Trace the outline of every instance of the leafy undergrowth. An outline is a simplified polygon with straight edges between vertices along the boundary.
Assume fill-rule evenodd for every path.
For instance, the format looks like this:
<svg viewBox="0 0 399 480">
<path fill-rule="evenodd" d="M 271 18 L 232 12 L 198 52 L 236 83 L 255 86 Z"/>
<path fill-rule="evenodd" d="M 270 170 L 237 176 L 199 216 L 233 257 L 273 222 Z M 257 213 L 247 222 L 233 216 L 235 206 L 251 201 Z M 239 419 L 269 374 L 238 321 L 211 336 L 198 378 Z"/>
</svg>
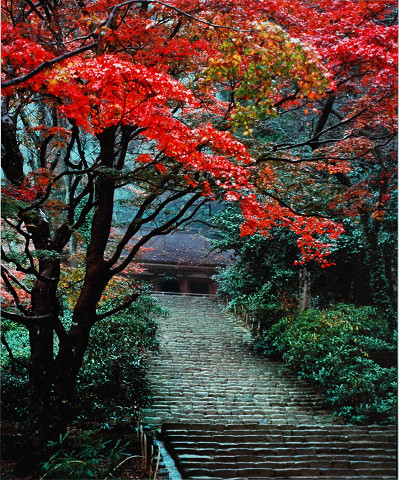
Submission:
<svg viewBox="0 0 399 480">
<path fill-rule="evenodd" d="M 163 313 L 151 297 L 143 297 L 126 311 L 94 327 L 83 365 L 77 381 L 75 405 L 76 419 L 66 434 L 49 445 L 42 470 L 29 478 L 55 479 L 60 478 L 98 479 L 113 478 L 148 478 L 148 473 L 143 473 L 140 447 L 137 443 L 137 428 L 141 408 L 149 405 L 149 394 L 146 379 L 146 352 L 157 348 L 155 316 Z M 15 473 L 18 457 L 31 417 L 27 369 L 22 365 L 28 363 L 29 339 L 26 330 L 10 322 L 4 321 L 3 332 L 13 353 L 12 360 L 6 350 L 2 350 L 2 477 L 7 480 L 22 478 Z M 71 321 L 67 311 L 63 319 L 66 325 Z"/>
<path fill-rule="evenodd" d="M 339 304 L 329 309 L 310 309 L 299 314 L 283 318 L 268 330 L 256 343 L 256 348 L 267 356 L 283 359 L 288 367 L 297 372 L 299 377 L 306 380 L 324 395 L 326 406 L 333 409 L 335 415 L 350 423 L 359 424 L 396 424 L 397 399 L 396 338 L 389 333 L 387 320 L 373 307 L 356 307 L 352 305 Z"/>
<path fill-rule="evenodd" d="M 48 458 L 43 464 L 43 469 L 27 477 L 19 476 L 15 473 L 18 461 L 18 445 L 24 434 L 23 426 L 6 425 L 2 435 L 2 479 L 6 480 L 51 479 L 116 479 L 143 479 L 148 478 L 148 474 L 143 467 L 140 446 L 137 442 L 136 432 L 132 426 L 100 427 L 92 425 L 93 430 L 87 429 L 83 430 L 75 426 L 71 427 L 65 435 L 61 436 L 58 441 L 50 442 L 48 452 Z"/>
</svg>

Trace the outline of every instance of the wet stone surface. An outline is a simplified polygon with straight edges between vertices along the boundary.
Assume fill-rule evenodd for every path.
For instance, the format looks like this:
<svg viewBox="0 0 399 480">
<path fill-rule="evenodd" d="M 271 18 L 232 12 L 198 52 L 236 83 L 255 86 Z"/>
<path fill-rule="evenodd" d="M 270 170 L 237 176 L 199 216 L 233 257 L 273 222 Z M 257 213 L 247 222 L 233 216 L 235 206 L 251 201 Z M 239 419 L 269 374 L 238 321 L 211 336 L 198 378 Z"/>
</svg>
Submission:
<svg viewBox="0 0 399 480">
<path fill-rule="evenodd" d="M 332 479 L 362 478 L 367 479 L 396 479 L 396 431 L 394 427 L 357 427 L 342 425 L 333 422 L 328 411 L 324 409 L 320 398 L 306 384 L 284 370 L 281 364 L 257 355 L 251 348 L 251 337 L 237 318 L 225 311 L 215 300 L 204 297 L 165 296 L 158 297 L 162 305 L 170 312 L 168 316 L 159 320 L 160 345 L 159 353 L 150 357 L 149 379 L 151 384 L 153 405 L 143 412 L 145 423 L 154 428 L 162 428 L 162 438 L 184 479 L 224 478 L 249 479 L 271 478 Z"/>
</svg>

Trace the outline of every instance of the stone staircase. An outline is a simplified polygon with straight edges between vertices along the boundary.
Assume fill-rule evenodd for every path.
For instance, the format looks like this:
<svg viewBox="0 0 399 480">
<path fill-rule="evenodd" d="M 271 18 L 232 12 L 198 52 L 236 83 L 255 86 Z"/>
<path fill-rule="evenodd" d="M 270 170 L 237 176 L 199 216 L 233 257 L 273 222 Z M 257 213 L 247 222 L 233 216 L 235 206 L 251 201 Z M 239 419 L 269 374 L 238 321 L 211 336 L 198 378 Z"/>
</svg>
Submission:
<svg viewBox="0 0 399 480">
<path fill-rule="evenodd" d="M 177 465 L 184 478 L 202 480 L 210 478 L 217 479 L 245 478 L 249 479 L 278 478 L 310 478 L 314 479 L 327 478 L 344 479 L 365 478 L 369 479 L 396 478 L 395 446 L 396 434 L 395 428 L 334 426 L 263 425 L 255 424 L 238 425 L 232 424 L 225 426 L 200 423 L 165 423 L 161 429 L 166 446 L 176 460 Z"/>
<path fill-rule="evenodd" d="M 251 349 L 251 337 L 237 319 L 225 312 L 215 300 L 203 297 L 164 296 L 159 298 L 162 305 L 170 311 L 169 317 L 160 319 L 160 351 L 150 359 L 149 379 L 152 385 L 153 401 L 151 408 L 144 411 L 144 421 L 151 427 L 161 430 L 160 437 L 174 459 L 183 479 L 260 479 L 264 478 L 317 479 L 396 479 L 396 427 L 357 427 L 337 424 L 323 407 L 321 399 L 304 383 L 285 371 L 281 364 L 257 355 Z"/>
</svg>

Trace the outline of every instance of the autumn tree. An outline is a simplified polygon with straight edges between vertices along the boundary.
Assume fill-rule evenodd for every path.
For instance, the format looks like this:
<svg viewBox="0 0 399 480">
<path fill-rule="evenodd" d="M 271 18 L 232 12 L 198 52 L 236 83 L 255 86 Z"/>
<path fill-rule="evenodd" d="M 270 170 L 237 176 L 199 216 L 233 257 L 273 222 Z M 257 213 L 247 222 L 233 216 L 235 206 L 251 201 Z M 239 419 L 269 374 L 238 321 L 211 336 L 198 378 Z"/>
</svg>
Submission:
<svg viewBox="0 0 399 480">
<path fill-rule="evenodd" d="M 326 216 L 306 216 L 269 188 L 264 188 L 261 196 L 256 195 L 255 181 L 262 163 L 262 178 L 270 186 L 279 181 L 276 171 L 282 159 L 298 162 L 302 159 L 282 155 L 273 163 L 262 145 L 260 150 L 244 140 L 267 118 L 306 103 L 325 102 L 318 127 L 306 144 L 324 146 L 323 135 L 332 130 L 324 121 L 335 88 L 328 63 L 324 65 L 317 53 L 318 25 L 312 26 L 316 39 L 302 37 L 285 22 L 288 3 L 246 0 L 238 3 L 227 0 L 177 0 L 148 2 L 136 0 L 61 1 L 43 0 L 37 2 L 4 0 L 2 7 L 3 64 L 2 69 L 2 166 L 5 175 L 2 212 L 5 235 L 2 280 L 10 301 L 4 306 L 3 317 L 28 328 L 30 340 L 29 376 L 34 406 L 34 423 L 29 445 L 39 445 L 54 432 L 62 431 L 70 420 L 75 384 L 93 325 L 132 304 L 140 293 L 138 286 L 128 290 L 118 306 L 108 310 L 100 302 L 109 282 L 136 260 L 140 251 L 153 236 L 165 235 L 192 219 L 204 204 L 218 197 L 238 204 L 244 217 L 240 233 L 267 232 L 274 224 L 290 229 L 298 235 L 303 258 L 325 262 L 329 244 L 343 229 Z M 59 295 L 60 274 L 83 226 L 90 222 L 87 245 L 83 250 L 83 274 L 70 328 L 61 322 Z M 114 216 L 117 202 L 122 199 L 131 210 L 129 221 L 115 229 Z M 360 114 L 350 113 L 350 121 L 360 128 Z M 350 124 L 341 111 L 340 126 Z M 298 5 L 298 19 L 307 13 Z M 140 231 L 143 226 L 151 227 L 144 236 Z M 54 350 L 54 333 L 58 340 L 58 349 Z M 328 11 L 328 2 L 323 2 L 324 11 Z M 311 160 L 324 159 L 319 147 L 319 157 Z M 356 148 L 348 145 L 347 153 Z"/>
<path fill-rule="evenodd" d="M 254 123 L 252 138 L 245 141 L 248 148 L 257 154 L 256 178 L 252 180 L 264 194 L 279 198 L 301 215 L 323 215 L 344 223 L 345 232 L 330 259 L 337 265 L 329 271 L 313 275 L 320 287 L 320 275 L 330 278 L 329 285 L 332 290 L 337 282 L 331 282 L 331 276 L 339 276 L 341 285 L 345 285 L 345 300 L 363 304 L 376 304 L 389 319 L 392 333 L 395 329 L 396 293 L 396 227 L 397 191 L 396 148 L 397 128 L 395 111 L 397 107 L 397 10 L 395 2 L 300 2 L 299 6 L 288 2 L 269 2 L 263 4 L 275 21 L 293 36 L 311 44 L 318 53 L 329 73 L 330 83 L 325 96 L 310 103 L 311 94 L 291 99 L 292 107 L 286 111 L 287 102 L 280 108 L 278 117 Z M 306 265 L 300 270 L 308 283 L 310 267 Z M 276 175 L 270 181 L 269 166 L 273 164 Z"/>
</svg>

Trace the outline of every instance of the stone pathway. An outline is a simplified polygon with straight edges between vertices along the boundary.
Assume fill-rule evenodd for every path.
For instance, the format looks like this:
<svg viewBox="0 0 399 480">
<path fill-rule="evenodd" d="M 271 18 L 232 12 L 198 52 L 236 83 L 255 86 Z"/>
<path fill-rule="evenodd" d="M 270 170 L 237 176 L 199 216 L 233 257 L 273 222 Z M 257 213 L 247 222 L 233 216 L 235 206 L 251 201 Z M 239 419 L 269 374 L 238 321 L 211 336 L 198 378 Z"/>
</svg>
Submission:
<svg viewBox="0 0 399 480">
<path fill-rule="evenodd" d="M 396 478 L 395 447 L 395 428 L 365 427 L 350 427 L 334 424 L 318 396 L 294 376 L 283 371 L 280 363 L 271 361 L 259 356 L 252 351 L 249 334 L 232 315 L 225 313 L 213 299 L 202 297 L 165 296 L 160 297 L 161 304 L 169 310 L 170 315 L 160 320 L 160 352 L 150 359 L 149 379 L 152 385 L 153 403 L 151 408 L 144 411 L 144 422 L 153 427 L 162 427 L 162 436 L 184 479 L 226 478 L 247 479 L 270 478 L 364 478 L 371 479 Z"/>
</svg>

